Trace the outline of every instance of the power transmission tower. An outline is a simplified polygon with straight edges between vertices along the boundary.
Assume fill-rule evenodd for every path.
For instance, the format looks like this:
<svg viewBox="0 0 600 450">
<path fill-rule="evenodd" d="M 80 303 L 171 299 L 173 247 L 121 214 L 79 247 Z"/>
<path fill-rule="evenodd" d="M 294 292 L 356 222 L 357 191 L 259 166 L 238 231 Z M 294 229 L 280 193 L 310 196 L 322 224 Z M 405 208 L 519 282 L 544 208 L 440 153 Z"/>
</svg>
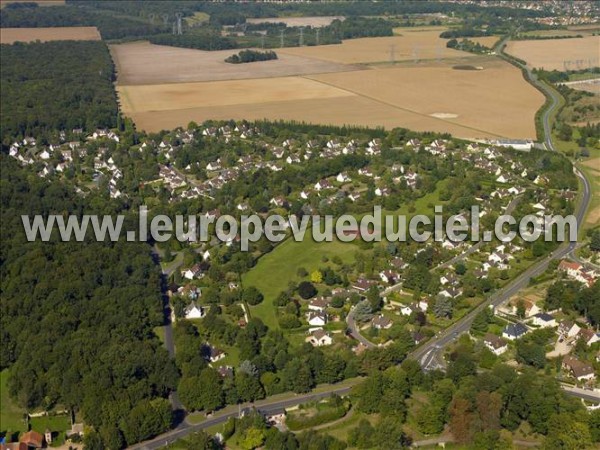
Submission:
<svg viewBox="0 0 600 450">
<path fill-rule="evenodd" d="M 284 31 L 283 28 L 280 32 L 280 47 L 284 48 Z"/>
<path fill-rule="evenodd" d="M 392 64 L 395 63 L 395 44 L 391 44 L 390 47 L 390 61 Z"/>
<path fill-rule="evenodd" d="M 299 45 L 299 46 L 303 46 L 303 39 L 304 41 L 303 30 L 304 32 L 303 28 L 300 28 Z"/>
<path fill-rule="evenodd" d="M 163 14 L 162 16 L 164 24 L 165 25 L 167 25 L 169 21 L 169 14 Z"/>
<path fill-rule="evenodd" d="M 177 33 L 178 35 L 182 35 L 183 34 L 182 29 L 182 20 L 183 14 L 179 12 L 175 14 L 177 21 Z"/>
<path fill-rule="evenodd" d="M 318 47 L 320 39 L 319 41 L 320 30 L 318 27 L 316 30 L 316 44 Z"/>
</svg>

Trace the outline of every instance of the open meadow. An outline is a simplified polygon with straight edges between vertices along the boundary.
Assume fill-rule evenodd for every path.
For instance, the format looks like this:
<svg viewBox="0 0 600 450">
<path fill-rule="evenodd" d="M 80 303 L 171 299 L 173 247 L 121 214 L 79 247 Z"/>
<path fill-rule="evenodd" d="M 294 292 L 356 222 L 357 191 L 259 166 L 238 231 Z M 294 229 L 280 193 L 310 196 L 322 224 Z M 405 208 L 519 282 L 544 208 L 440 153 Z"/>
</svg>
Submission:
<svg viewBox="0 0 600 450">
<path fill-rule="evenodd" d="M 599 65 L 600 61 L 600 36 L 587 36 L 582 38 L 538 40 L 510 41 L 507 46 L 506 51 L 509 54 L 526 61 L 531 67 L 538 68 L 543 68 L 547 70 L 555 70 L 564 71 L 566 62 L 566 68 L 573 70 L 576 69 L 582 69 Z"/>
<path fill-rule="evenodd" d="M 298 268 L 303 267 L 310 273 L 328 264 L 323 262 L 323 258 L 331 259 L 335 256 L 340 257 L 344 263 L 351 263 L 358 248 L 356 245 L 345 243 L 338 241 L 317 243 L 308 236 L 302 241 L 297 243 L 292 237 L 276 247 L 269 253 L 263 256 L 253 268 L 242 277 L 243 287 L 254 286 L 264 294 L 264 301 L 258 305 L 250 307 L 251 316 L 261 318 L 265 324 L 271 328 L 278 328 L 276 310 L 272 302 L 281 292 L 287 289 L 289 281 L 302 281 L 296 274 Z"/>
<path fill-rule="evenodd" d="M 96 41 L 102 39 L 96 27 L 54 27 L 50 28 L 2 28 L 0 34 L 0 44 L 12 44 L 16 42 L 33 42 L 38 40 L 44 42 L 62 40 L 91 40 Z"/>
</svg>

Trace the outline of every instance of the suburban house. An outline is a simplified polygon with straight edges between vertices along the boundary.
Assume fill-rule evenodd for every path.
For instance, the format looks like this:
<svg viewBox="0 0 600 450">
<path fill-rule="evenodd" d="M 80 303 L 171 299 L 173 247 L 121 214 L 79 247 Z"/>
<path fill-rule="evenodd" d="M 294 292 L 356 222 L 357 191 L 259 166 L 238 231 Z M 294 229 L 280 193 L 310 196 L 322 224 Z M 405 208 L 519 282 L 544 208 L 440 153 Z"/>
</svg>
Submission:
<svg viewBox="0 0 600 450">
<path fill-rule="evenodd" d="M 372 326 L 377 329 L 389 329 L 394 324 L 391 320 L 387 318 L 382 315 L 378 315 L 378 316 L 373 317 L 371 321 Z"/>
<path fill-rule="evenodd" d="M 529 331 L 527 327 L 521 323 L 514 324 L 510 324 L 505 327 L 502 333 L 502 337 L 506 339 L 513 340 L 518 339 L 522 337 Z"/>
<path fill-rule="evenodd" d="M 44 436 L 37 432 L 32 430 L 25 433 L 19 439 L 20 443 L 24 443 L 27 447 L 32 448 L 42 448 L 44 444 Z"/>
<path fill-rule="evenodd" d="M 353 282 L 352 288 L 356 289 L 358 291 L 363 292 L 368 290 L 371 286 L 376 285 L 375 281 L 360 277 L 354 284 Z"/>
<path fill-rule="evenodd" d="M 462 294 L 462 290 L 457 288 L 453 288 L 451 287 L 441 291 L 439 294 L 444 296 L 448 298 L 456 298 Z"/>
<path fill-rule="evenodd" d="M 539 313 L 534 315 L 531 322 L 532 324 L 543 328 L 547 328 L 556 327 L 557 325 L 555 318 L 551 315 L 547 313 Z"/>
<path fill-rule="evenodd" d="M 323 312 L 319 311 L 310 311 L 307 316 L 307 320 L 310 326 L 324 326 L 327 322 L 327 314 Z"/>
<path fill-rule="evenodd" d="M 391 270 L 384 270 L 379 273 L 379 275 L 381 280 L 385 283 L 392 283 L 396 282 L 399 278 L 399 275 L 395 272 Z"/>
<path fill-rule="evenodd" d="M 324 189 L 328 189 L 332 187 L 330 182 L 326 179 L 323 179 L 319 181 L 314 185 L 314 189 L 317 191 L 323 190 Z"/>
<path fill-rule="evenodd" d="M 534 303 L 530 301 L 526 300 L 518 300 L 512 304 L 512 314 L 516 315 L 519 301 L 522 301 L 525 311 L 525 317 L 530 318 L 543 311 Z"/>
<path fill-rule="evenodd" d="M 485 346 L 489 349 L 496 355 L 498 356 L 504 353 L 508 348 L 507 342 L 500 337 L 490 333 L 485 335 L 483 342 Z"/>
<path fill-rule="evenodd" d="M 413 309 L 408 305 L 402 305 L 399 309 L 400 314 L 405 316 L 409 316 L 413 313 Z"/>
<path fill-rule="evenodd" d="M 204 309 L 200 306 L 197 305 L 195 301 L 193 301 L 185 308 L 184 312 L 186 320 L 187 319 L 196 319 L 203 318 L 205 315 Z"/>
<path fill-rule="evenodd" d="M 331 336 L 326 332 L 321 329 L 317 329 L 312 331 L 306 339 L 306 342 L 308 342 L 314 346 L 317 347 L 323 346 L 327 346 L 331 345 L 333 341 Z"/>
<path fill-rule="evenodd" d="M 587 346 L 589 346 L 599 341 L 600 341 L 600 337 L 599 333 L 595 333 L 593 330 L 587 329 L 581 329 L 578 334 L 577 338 L 582 339 Z"/>
<path fill-rule="evenodd" d="M 192 280 L 197 277 L 202 273 L 202 270 L 200 264 L 196 264 L 190 268 L 182 270 L 181 273 L 182 276 L 187 279 Z"/>
<path fill-rule="evenodd" d="M 211 363 L 217 362 L 218 361 L 222 359 L 226 356 L 225 352 L 215 347 L 209 345 L 209 351 L 208 358 Z"/>
<path fill-rule="evenodd" d="M 571 339 L 575 337 L 580 332 L 581 328 L 574 322 L 565 320 L 560 323 L 558 327 L 558 332 L 561 338 L 566 339 Z"/>
<path fill-rule="evenodd" d="M 308 309 L 312 311 L 325 311 L 325 309 L 329 306 L 330 300 L 329 298 L 323 297 L 318 297 L 318 298 L 311 300 L 308 305 Z"/>
<path fill-rule="evenodd" d="M 336 181 L 340 182 L 338 183 L 343 183 L 351 181 L 351 179 L 347 173 L 348 172 L 341 172 L 343 173 L 339 173 L 336 177 Z"/>
<path fill-rule="evenodd" d="M 562 367 L 565 371 L 567 371 L 575 378 L 579 381 L 589 381 L 595 379 L 594 369 L 589 363 L 583 362 L 572 356 L 567 355 L 563 358 Z"/>
<path fill-rule="evenodd" d="M 570 278 L 580 282 L 584 284 L 588 287 L 591 287 L 599 276 L 598 273 L 592 270 L 586 269 L 579 263 L 563 260 L 559 265 L 558 269 L 566 274 Z"/>
</svg>

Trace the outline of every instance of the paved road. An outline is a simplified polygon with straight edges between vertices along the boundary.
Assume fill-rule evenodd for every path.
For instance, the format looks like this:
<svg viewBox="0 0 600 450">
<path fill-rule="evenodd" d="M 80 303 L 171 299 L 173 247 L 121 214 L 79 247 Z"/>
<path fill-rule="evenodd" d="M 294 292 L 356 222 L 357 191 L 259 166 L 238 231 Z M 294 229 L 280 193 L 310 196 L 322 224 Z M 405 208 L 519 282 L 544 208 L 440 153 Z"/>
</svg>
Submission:
<svg viewBox="0 0 600 450">
<path fill-rule="evenodd" d="M 352 337 L 364 345 L 368 348 L 373 348 L 377 346 L 371 342 L 362 335 L 354 318 L 354 308 L 352 308 L 346 317 L 346 321 L 349 333 Z"/>
<path fill-rule="evenodd" d="M 437 368 L 444 365 L 442 354 L 444 348 L 457 339 L 459 335 L 468 331 L 475 316 L 485 308 L 492 306 L 497 307 L 528 285 L 530 279 L 540 275 L 545 271 L 552 260 L 564 258 L 576 248 L 578 242 L 567 242 L 562 245 L 549 256 L 537 262 L 524 271 L 520 276 L 498 291 L 493 294 L 481 304 L 458 321 L 416 350 L 412 356 L 417 359 L 425 370 Z M 578 169 L 574 169 L 576 175 L 582 181 L 583 189 L 580 203 L 576 215 L 578 227 L 582 225 L 585 212 L 590 201 L 591 191 L 589 182 Z"/>
<path fill-rule="evenodd" d="M 201 430 L 226 422 L 229 418 L 238 416 L 238 410 L 215 415 L 198 424 L 190 424 L 184 421 L 175 429 L 161 435 L 154 439 L 129 447 L 130 449 L 151 450 L 157 449 L 173 442 L 191 433 Z M 249 403 L 240 405 L 240 410 L 254 407 L 263 414 L 267 414 L 275 412 L 284 408 L 288 408 L 303 403 L 327 397 L 333 394 L 343 395 L 347 395 L 350 391 L 352 387 L 345 386 L 339 387 L 332 386 L 332 388 L 323 392 L 298 395 L 288 399 L 275 401 L 268 399 L 251 404 Z"/>
</svg>

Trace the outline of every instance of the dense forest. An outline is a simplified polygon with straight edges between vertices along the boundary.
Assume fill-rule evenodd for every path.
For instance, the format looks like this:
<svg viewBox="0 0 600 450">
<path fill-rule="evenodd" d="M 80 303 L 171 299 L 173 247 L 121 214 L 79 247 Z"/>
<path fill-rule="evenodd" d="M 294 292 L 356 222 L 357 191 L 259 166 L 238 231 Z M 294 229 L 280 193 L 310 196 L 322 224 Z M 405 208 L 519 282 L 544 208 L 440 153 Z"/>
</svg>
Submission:
<svg viewBox="0 0 600 450">
<path fill-rule="evenodd" d="M 493 7 L 483 8 L 476 4 L 460 4 L 445 2 L 404 1 L 400 2 L 292 2 L 283 3 L 251 2 L 242 3 L 232 2 L 174 1 L 170 2 L 156 1 L 106 1 L 68 0 L 68 4 L 108 10 L 134 16 L 141 16 L 151 13 L 158 14 L 173 13 L 177 11 L 190 15 L 195 11 L 203 11 L 218 19 L 221 24 L 233 24 L 244 18 L 299 16 L 333 16 L 342 15 L 347 17 L 358 16 L 374 16 L 443 13 L 453 12 L 458 14 L 480 12 L 499 17 L 541 17 L 545 15 L 544 11 L 503 7 Z"/>
<path fill-rule="evenodd" d="M 53 27 L 76 26 L 96 26 L 99 30 L 103 39 L 117 39 L 141 37 L 166 31 L 170 31 L 170 27 L 159 24 L 154 25 L 147 21 L 134 17 L 117 16 L 109 12 L 65 6 L 53 6 L 49 7 L 32 7 L 8 8 L 0 10 L 0 27 Z"/>
<path fill-rule="evenodd" d="M 160 274 L 153 262 L 148 244 L 126 242 L 106 243 L 89 240 L 82 242 L 60 242 L 56 235 L 50 242 L 27 242 L 21 220 L 21 214 L 80 213 L 119 213 L 100 196 L 83 199 L 58 182 L 50 184 L 43 180 L 32 178 L 12 160 L 2 154 L 0 189 L 2 236 L 0 247 L 0 271 L 2 283 L 1 323 L 2 337 L 0 368 L 10 367 L 9 391 L 20 405 L 28 409 L 61 406 L 80 412 L 86 422 L 104 436 L 106 448 L 119 448 L 164 431 L 172 425 L 171 408 L 166 398 L 177 382 L 177 370 L 152 330 L 163 322 L 163 308 L 160 293 Z"/>
<path fill-rule="evenodd" d="M 113 86 L 114 76 L 114 67 L 108 50 L 104 42 L 78 41 L 55 41 L 57 42 L 5 45 L 1 45 L 2 61 L 0 69 L 0 102 L 3 113 L 0 122 L 0 133 L 3 141 L 17 137 L 34 136 L 38 139 L 51 132 L 76 128 L 94 129 L 98 127 L 113 127 L 117 124 L 118 106 Z"/>
</svg>

